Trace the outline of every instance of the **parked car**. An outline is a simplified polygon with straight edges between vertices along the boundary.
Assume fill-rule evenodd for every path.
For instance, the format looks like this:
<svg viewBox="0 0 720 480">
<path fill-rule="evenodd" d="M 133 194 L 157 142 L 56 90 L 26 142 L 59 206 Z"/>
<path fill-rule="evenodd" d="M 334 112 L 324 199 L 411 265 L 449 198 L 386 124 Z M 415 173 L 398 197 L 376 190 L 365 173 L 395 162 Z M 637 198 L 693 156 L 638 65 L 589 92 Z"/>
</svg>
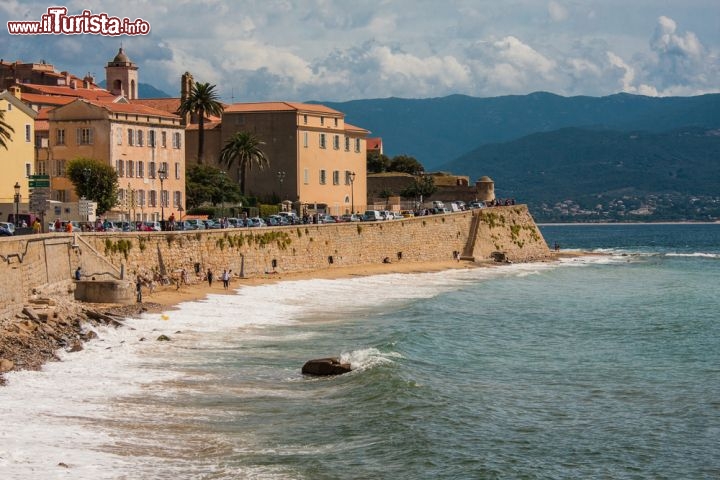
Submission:
<svg viewBox="0 0 720 480">
<path fill-rule="evenodd" d="M 189 230 L 202 230 L 206 229 L 206 227 L 202 220 L 196 219 L 191 219 L 185 221 L 188 226 L 189 224 Z"/>
<path fill-rule="evenodd" d="M 379 221 L 383 220 L 383 216 L 381 215 L 380 211 L 376 210 L 366 210 L 364 214 L 363 215 L 363 221 Z"/>
<path fill-rule="evenodd" d="M 0 222 L 0 228 L 2 228 L 8 232 L 8 233 L 3 235 L 14 235 L 15 231 L 15 226 L 13 223 L 9 222 Z"/>
<path fill-rule="evenodd" d="M 337 223 L 336 219 L 333 216 L 329 215 L 321 215 L 319 219 L 319 223 L 324 223 L 322 224 L 329 223 Z"/>
<path fill-rule="evenodd" d="M 472 209 L 485 208 L 485 203 L 480 201 L 474 201 L 469 204 L 469 207 Z"/>
<path fill-rule="evenodd" d="M 160 222 L 156 221 L 147 221 L 142 223 L 151 230 L 149 231 L 162 231 L 162 228 Z"/>
<path fill-rule="evenodd" d="M 360 216 L 356 214 L 345 214 L 340 218 L 345 222 L 358 222 L 362 220 Z"/>
<path fill-rule="evenodd" d="M 400 214 L 403 218 L 410 218 L 415 216 L 415 213 L 411 210 L 402 210 L 401 209 Z"/>
</svg>

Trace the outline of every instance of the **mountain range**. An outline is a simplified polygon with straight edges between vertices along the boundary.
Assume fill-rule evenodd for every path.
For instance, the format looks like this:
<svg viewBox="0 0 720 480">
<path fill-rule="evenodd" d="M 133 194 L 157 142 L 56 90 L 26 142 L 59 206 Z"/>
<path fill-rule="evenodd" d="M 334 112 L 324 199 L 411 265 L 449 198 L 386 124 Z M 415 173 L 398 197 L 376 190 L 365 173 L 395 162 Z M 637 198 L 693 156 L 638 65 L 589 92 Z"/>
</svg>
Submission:
<svg viewBox="0 0 720 480">
<path fill-rule="evenodd" d="M 720 94 L 685 97 L 650 97 L 626 94 L 617 94 L 604 97 L 565 97 L 543 92 L 528 95 L 480 98 L 457 95 L 432 99 L 402 99 L 396 98 L 320 103 L 345 113 L 347 122 L 369 129 L 372 136 L 382 137 L 385 155 L 407 154 L 416 157 L 429 171 L 442 170 L 471 177 L 472 182 L 484 174 L 494 178 L 498 195 L 527 203 L 539 221 L 688 220 L 720 220 L 720 165 L 717 158 L 720 151 Z"/>
</svg>

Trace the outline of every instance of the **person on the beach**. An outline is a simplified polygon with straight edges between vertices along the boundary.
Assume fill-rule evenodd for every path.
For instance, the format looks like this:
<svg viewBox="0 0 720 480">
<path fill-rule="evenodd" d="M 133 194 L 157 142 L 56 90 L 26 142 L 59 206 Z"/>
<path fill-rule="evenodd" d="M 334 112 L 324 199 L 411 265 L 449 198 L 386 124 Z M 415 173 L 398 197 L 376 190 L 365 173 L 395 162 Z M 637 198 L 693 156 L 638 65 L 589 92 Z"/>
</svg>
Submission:
<svg viewBox="0 0 720 480">
<path fill-rule="evenodd" d="M 142 281 L 140 276 L 138 275 L 136 282 L 137 303 L 142 303 Z"/>
<path fill-rule="evenodd" d="M 229 287 L 229 281 L 230 277 L 228 271 L 226 270 L 224 270 L 222 276 L 223 286 L 226 291 Z"/>
<path fill-rule="evenodd" d="M 182 283 L 185 285 L 189 285 L 187 271 L 184 269 L 182 269 L 181 276 Z"/>
<path fill-rule="evenodd" d="M 211 270 L 212 269 L 208 269 L 207 274 L 207 279 L 209 287 L 213 286 L 212 285 L 213 279 L 213 274 Z"/>
</svg>

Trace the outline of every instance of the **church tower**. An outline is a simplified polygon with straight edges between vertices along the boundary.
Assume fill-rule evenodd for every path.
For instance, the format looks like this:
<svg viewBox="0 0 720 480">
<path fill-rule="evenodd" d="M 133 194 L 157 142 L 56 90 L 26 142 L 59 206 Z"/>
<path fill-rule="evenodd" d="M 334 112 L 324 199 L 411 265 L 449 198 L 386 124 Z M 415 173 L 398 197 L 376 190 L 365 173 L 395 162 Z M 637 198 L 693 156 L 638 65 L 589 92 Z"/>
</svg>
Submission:
<svg viewBox="0 0 720 480">
<path fill-rule="evenodd" d="M 106 70 L 106 88 L 112 93 L 116 95 L 122 95 L 131 100 L 138 98 L 137 90 L 138 88 L 138 68 L 123 51 L 121 46 L 119 51 L 113 60 L 107 63 Z"/>
</svg>

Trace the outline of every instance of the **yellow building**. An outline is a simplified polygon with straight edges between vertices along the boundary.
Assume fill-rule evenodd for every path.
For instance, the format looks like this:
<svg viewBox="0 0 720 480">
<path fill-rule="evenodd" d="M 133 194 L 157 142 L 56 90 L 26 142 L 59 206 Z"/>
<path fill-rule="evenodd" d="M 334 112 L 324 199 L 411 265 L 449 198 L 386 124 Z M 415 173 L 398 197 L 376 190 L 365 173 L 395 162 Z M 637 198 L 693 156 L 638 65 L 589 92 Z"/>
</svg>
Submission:
<svg viewBox="0 0 720 480">
<path fill-rule="evenodd" d="M 160 220 L 178 212 L 179 207 L 185 208 L 185 149 L 184 128 L 180 123 L 179 116 L 138 104 L 131 104 L 121 98 L 117 103 L 97 102 L 81 99 L 49 111 L 49 154 L 46 168 L 51 177 L 54 200 L 73 202 L 78 200 L 73 186 L 65 174 L 68 161 L 80 157 L 96 159 L 114 167 L 118 173 L 119 191 L 117 206 L 107 213 L 106 217 L 117 220 Z M 167 172 L 161 181 L 161 171 Z"/>
<path fill-rule="evenodd" d="M 22 102 L 20 89 L 11 87 L 11 89 L 0 92 L 0 109 L 4 114 L 4 122 L 10 126 L 15 131 L 10 133 L 11 139 L 6 142 L 8 149 L 0 147 L 0 163 L 2 170 L 0 185 L 0 203 L 2 207 L 0 221 L 7 221 L 8 214 L 14 213 L 15 183 L 19 184 L 21 200 L 19 212 L 26 213 L 29 198 L 28 177 L 35 173 L 33 168 L 35 155 L 34 144 L 34 120 L 36 116 L 36 112 Z"/>
<path fill-rule="evenodd" d="M 219 128 L 211 128 L 206 144 L 222 147 L 235 132 L 248 131 L 265 143 L 261 148 L 269 160 L 269 167 L 262 170 L 254 167 L 249 170 L 246 181 L 247 194 L 264 199 L 274 197 L 282 201 L 290 201 L 299 214 L 318 211 L 336 215 L 364 211 L 366 202 L 366 138 L 369 132 L 345 122 L 343 113 L 322 105 L 287 102 L 263 102 L 259 103 L 237 103 L 226 107 Z M 207 149 L 205 159 L 217 161 L 219 152 Z M 235 178 L 239 177 L 237 166 L 227 171 Z M 212 138 L 214 134 L 220 134 L 219 143 Z"/>
</svg>

